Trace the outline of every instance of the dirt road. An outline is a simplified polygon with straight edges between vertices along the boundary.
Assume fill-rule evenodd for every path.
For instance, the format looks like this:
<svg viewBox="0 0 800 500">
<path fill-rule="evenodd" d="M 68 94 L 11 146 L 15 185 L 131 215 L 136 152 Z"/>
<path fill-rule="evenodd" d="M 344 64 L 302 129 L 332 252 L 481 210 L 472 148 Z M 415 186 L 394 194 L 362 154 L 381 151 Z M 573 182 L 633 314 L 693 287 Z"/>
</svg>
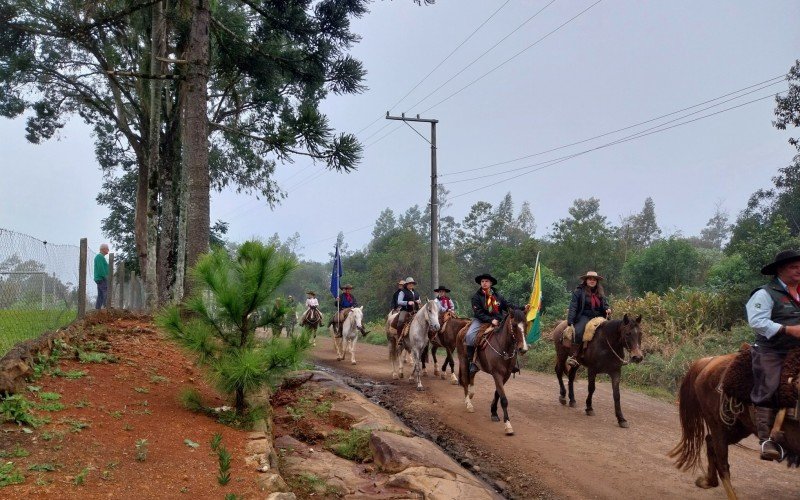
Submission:
<svg viewBox="0 0 800 500">
<path fill-rule="evenodd" d="M 555 375 L 526 372 L 508 382 L 509 415 L 515 431 L 515 436 L 505 437 L 502 423 L 490 422 L 489 407 L 495 386 L 484 372 L 476 377 L 475 413 L 466 413 L 461 388 L 429 375 L 423 379 L 424 392 L 418 392 L 405 380 L 392 381 L 387 347 L 359 344 L 356 350 L 357 365 L 337 360 L 330 338 L 320 338 L 312 355 L 315 362 L 346 377 L 373 400 L 393 410 L 411 427 L 436 442 L 451 455 L 511 498 L 676 498 L 723 499 L 726 492 L 720 487 L 706 491 L 696 487 L 693 482 L 699 473 L 683 473 L 674 468 L 666 453 L 678 442 L 680 430 L 676 406 L 624 389 L 622 393 L 622 410 L 630 425 L 629 430 L 618 427 L 614 414 L 610 383 L 598 383 L 593 402 L 595 416 L 587 417 L 582 410 L 587 388 L 585 378 L 576 382 L 577 409 L 558 404 Z M 755 450 L 758 441 L 751 437 L 743 443 L 747 448 L 730 447 L 732 481 L 740 498 L 794 499 L 800 497 L 800 471 L 787 469 L 785 465 L 760 461 Z"/>
</svg>

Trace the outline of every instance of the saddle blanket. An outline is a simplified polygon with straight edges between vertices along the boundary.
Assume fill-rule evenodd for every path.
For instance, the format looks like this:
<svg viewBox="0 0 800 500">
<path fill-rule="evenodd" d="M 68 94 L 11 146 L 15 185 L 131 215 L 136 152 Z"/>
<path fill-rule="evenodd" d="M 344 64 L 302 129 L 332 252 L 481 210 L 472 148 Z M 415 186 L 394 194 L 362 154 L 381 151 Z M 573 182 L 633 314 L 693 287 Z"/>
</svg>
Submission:
<svg viewBox="0 0 800 500">
<path fill-rule="evenodd" d="M 596 331 L 599 326 L 607 321 L 604 317 L 597 317 L 590 319 L 585 328 L 583 338 L 583 342 L 586 343 L 590 342 L 593 338 Z M 571 343 L 574 339 L 575 332 L 574 327 L 567 327 L 564 331 L 563 337 L 564 341 L 568 341 Z"/>
<path fill-rule="evenodd" d="M 725 372 L 721 384 L 724 394 L 746 404 L 751 404 L 750 395 L 754 384 L 753 380 L 751 350 L 750 345 L 744 344 Z M 785 359 L 781 374 L 781 381 L 776 395 L 779 407 L 786 408 L 793 408 L 797 405 L 798 395 L 795 387 L 800 371 L 800 348 L 791 350 Z"/>
</svg>

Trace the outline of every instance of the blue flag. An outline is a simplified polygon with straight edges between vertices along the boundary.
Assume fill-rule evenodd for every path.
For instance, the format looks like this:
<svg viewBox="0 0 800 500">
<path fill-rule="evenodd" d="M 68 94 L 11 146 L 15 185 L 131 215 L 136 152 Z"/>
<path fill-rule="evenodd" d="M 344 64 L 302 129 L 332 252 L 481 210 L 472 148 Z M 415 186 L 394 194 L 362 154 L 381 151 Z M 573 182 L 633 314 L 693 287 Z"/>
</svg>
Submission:
<svg viewBox="0 0 800 500">
<path fill-rule="evenodd" d="M 340 288 L 340 279 L 342 275 L 342 266 L 339 251 L 338 245 L 337 244 L 334 258 L 330 283 L 330 292 L 334 298 L 338 297 L 338 293 Z"/>
</svg>

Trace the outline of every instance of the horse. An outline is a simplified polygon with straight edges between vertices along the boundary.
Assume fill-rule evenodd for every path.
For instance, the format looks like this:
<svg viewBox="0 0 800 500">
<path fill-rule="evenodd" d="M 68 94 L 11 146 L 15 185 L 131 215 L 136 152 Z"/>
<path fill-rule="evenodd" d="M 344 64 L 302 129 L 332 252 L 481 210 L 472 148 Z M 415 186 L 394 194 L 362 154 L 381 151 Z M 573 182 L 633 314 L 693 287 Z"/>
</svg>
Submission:
<svg viewBox="0 0 800 500">
<path fill-rule="evenodd" d="M 404 378 L 404 365 L 411 362 L 410 352 L 404 349 L 403 345 L 399 345 L 397 340 L 398 334 L 396 328 L 392 326 L 395 319 L 398 315 L 399 311 L 393 310 L 388 313 L 385 328 L 387 343 L 390 350 L 389 355 L 392 368 L 392 379 L 400 379 Z M 423 359 L 422 370 L 422 375 L 427 376 L 426 366 L 427 352 L 427 347 Z"/>
<path fill-rule="evenodd" d="M 431 341 L 431 353 L 434 364 L 434 376 L 439 375 L 438 368 L 438 361 L 436 355 L 437 350 L 440 346 L 446 350 L 446 357 L 441 368 L 441 378 L 445 380 L 448 365 L 450 367 L 451 375 L 451 382 L 454 386 L 458 384 L 458 379 L 456 375 L 453 353 L 456 348 L 456 338 L 458 333 L 464 326 L 469 324 L 472 320 L 464 318 L 459 318 L 452 309 L 440 314 L 440 321 L 441 327 L 438 333 Z"/>
<path fill-rule="evenodd" d="M 497 413 L 497 404 L 499 399 L 502 406 L 506 435 L 513 435 L 514 431 L 508 416 L 508 402 L 504 389 L 504 385 L 512 375 L 512 369 L 516 364 L 518 354 L 527 352 L 528 346 L 525 337 L 527 329 L 526 313 L 520 309 L 509 308 L 506 315 L 498 326 L 487 337 L 485 348 L 478 349 L 476 353 L 477 362 L 482 370 L 488 373 L 493 377 L 495 384 L 494 398 L 490 408 L 492 421 L 500 422 Z M 469 323 L 459 331 L 456 339 L 459 362 L 458 379 L 464 391 L 466 410 L 471 413 L 475 411 L 471 401 L 474 395 L 474 379 L 476 374 L 469 374 L 469 360 L 466 355 L 465 337 L 469 327 Z"/>
<path fill-rule="evenodd" d="M 312 334 L 312 341 L 311 339 L 312 346 L 316 346 L 316 332 L 323 322 L 323 317 L 321 312 L 316 308 L 310 309 L 305 313 L 303 315 L 299 325 L 310 330 Z"/>
<path fill-rule="evenodd" d="M 334 343 L 337 353 L 337 360 L 344 360 L 348 351 L 351 356 L 351 364 L 356 365 L 355 354 L 355 347 L 359 332 L 363 332 L 363 306 L 361 307 L 354 307 L 342 323 L 341 328 L 341 336 L 337 336 L 337 332 L 335 327 L 331 326 L 334 339 Z"/>
<path fill-rule="evenodd" d="M 682 431 L 681 441 L 667 455 L 675 460 L 676 468 L 687 472 L 701 466 L 701 451 L 705 443 L 708 465 L 705 474 L 697 477 L 695 484 L 702 489 L 717 487 L 721 479 L 729 500 L 737 499 L 731 480 L 728 458 L 728 447 L 740 441 L 751 434 L 757 434 L 754 418 L 746 407 L 724 398 L 719 388 L 723 377 L 738 353 L 702 358 L 692 364 L 684 377 L 679 390 L 679 413 Z M 781 428 L 783 434 L 782 447 L 791 454 L 790 464 L 797 465 L 800 448 L 800 422 L 786 417 Z M 800 392 L 800 381 L 795 381 L 795 390 Z"/>
<path fill-rule="evenodd" d="M 440 329 L 438 310 L 438 304 L 436 300 L 432 299 L 426 302 L 416 313 L 411 321 L 408 333 L 400 341 L 400 347 L 411 354 L 413 365 L 412 375 L 416 381 L 418 391 L 424 390 L 420 378 L 421 373 L 423 369 L 424 360 L 423 356 L 429 343 L 429 331 L 436 332 Z M 392 347 L 396 354 L 397 347 Z M 413 383 L 411 376 L 408 381 Z"/>
<path fill-rule="evenodd" d="M 588 389 L 585 412 L 588 417 L 594 415 L 592 404 L 596 376 L 601 373 L 607 374 L 611 377 L 616 416 L 620 427 L 629 428 L 621 410 L 619 386 L 621 377 L 621 367 L 629 362 L 624 359 L 626 348 L 630 353 L 630 360 L 637 364 L 644 358 L 641 349 L 641 331 L 640 324 L 643 317 L 639 316 L 634 320 L 625 314 L 622 320 L 610 320 L 598 326 L 593 339 L 581 353 L 579 360 L 587 369 Z M 561 321 L 551 333 L 557 354 L 555 369 L 560 389 L 559 403 L 567 405 L 566 392 L 562 376 L 566 372 L 568 376 L 569 398 L 569 407 L 576 407 L 574 393 L 574 381 L 578 368 L 566 369 L 566 362 L 570 349 L 562 344 L 563 333 L 567 326 L 567 321 Z"/>
</svg>

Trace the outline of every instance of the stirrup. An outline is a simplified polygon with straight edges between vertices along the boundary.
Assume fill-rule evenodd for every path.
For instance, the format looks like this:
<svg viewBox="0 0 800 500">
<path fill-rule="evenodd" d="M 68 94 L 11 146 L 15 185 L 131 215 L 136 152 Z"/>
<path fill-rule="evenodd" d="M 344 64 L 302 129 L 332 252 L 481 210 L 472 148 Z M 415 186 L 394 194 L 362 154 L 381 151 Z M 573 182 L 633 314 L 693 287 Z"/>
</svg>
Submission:
<svg viewBox="0 0 800 500">
<path fill-rule="evenodd" d="M 565 363 L 567 367 L 575 368 L 576 367 L 580 366 L 580 364 L 576 357 L 569 355 Z"/>
<path fill-rule="evenodd" d="M 768 438 L 761 443 L 760 447 L 760 451 L 762 460 L 770 460 L 778 462 L 782 462 L 785 458 L 785 454 L 784 450 L 780 444 L 770 438 Z M 780 457 L 775 459 L 764 458 L 765 451 L 764 448 L 767 443 L 772 443 L 777 449 L 780 453 Z"/>
</svg>

